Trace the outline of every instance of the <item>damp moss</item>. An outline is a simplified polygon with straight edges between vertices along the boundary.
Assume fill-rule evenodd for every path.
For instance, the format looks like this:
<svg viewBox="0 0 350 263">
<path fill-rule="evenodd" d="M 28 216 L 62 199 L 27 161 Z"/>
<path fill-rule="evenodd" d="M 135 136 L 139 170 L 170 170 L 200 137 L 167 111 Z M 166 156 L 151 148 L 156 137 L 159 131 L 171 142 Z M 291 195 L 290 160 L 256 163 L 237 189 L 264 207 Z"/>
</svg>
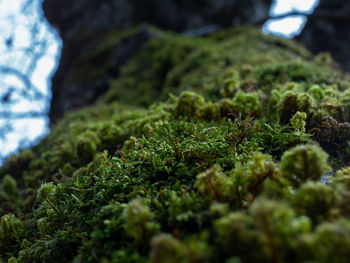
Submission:
<svg viewBox="0 0 350 263">
<path fill-rule="evenodd" d="M 112 81 L 110 91 L 94 105 L 67 114 L 38 145 L 9 158 L 0 171 L 0 243 L 1 261 L 8 262 L 187 262 L 191 263 L 216 262 L 329 262 L 334 259 L 338 262 L 348 262 L 350 212 L 349 153 L 348 142 L 350 133 L 349 116 L 349 78 L 332 67 L 332 63 L 320 63 L 322 57 L 314 59 L 303 47 L 292 41 L 261 34 L 256 28 L 240 27 L 214 33 L 206 37 L 188 37 L 154 29 L 156 33 L 122 69 L 118 78 Z M 115 33 L 91 53 L 92 58 L 118 44 L 120 39 Z"/>
</svg>

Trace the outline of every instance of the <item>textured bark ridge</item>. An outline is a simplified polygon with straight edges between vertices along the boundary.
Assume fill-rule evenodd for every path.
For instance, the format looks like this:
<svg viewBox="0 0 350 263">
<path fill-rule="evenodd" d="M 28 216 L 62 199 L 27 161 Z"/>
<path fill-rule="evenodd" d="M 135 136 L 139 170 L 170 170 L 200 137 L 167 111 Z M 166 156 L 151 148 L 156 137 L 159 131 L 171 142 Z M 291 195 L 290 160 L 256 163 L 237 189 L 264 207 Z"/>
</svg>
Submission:
<svg viewBox="0 0 350 263">
<path fill-rule="evenodd" d="M 59 68 L 52 81 L 52 101 L 49 117 L 54 121 L 62 117 L 65 112 L 72 109 L 91 104 L 109 88 L 109 78 L 117 76 L 121 65 L 136 53 L 138 49 L 150 36 L 145 27 L 141 28 L 139 33 L 130 39 L 124 39 L 120 42 L 111 43 L 107 50 L 102 50 L 106 53 L 95 53 L 93 57 L 90 50 L 98 50 L 100 43 L 111 37 L 109 33 L 144 23 L 151 24 L 164 29 L 180 32 L 184 31 L 191 34 L 201 34 L 223 27 L 227 27 L 233 24 L 252 24 L 267 20 L 271 0 L 208 0 L 202 1 L 172 0 L 168 1 L 158 0 L 145 1 L 141 0 L 118 0 L 102 1 L 80 0 L 75 1 L 59 0 L 45 0 L 43 5 L 46 17 L 51 24 L 57 28 L 63 40 L 63 49 Z M 91 74 L 91 70 L 84 72 L 80 67 L 82 62 L 93 67 L 101 67 L 109 74 Z M 88 83 L 83 83 L 81 78 L 72 77 L 76 71 L 88 78 Z"/>
<path fill-rule="evenodd" d="M 350 72 L 350 2 L 346 0 L 320 0 L 320 4 L 312 15 L 308 16 L 308 21 L 304 30 L 299 38 L 306 46 L 310 50 L 316 53 L 321 52 L 329 52 L 341 66 L 345 71 Z"/>
<path fill-rule="evenodd" d="M 148 27 L 145 25 L 139 27 L 129 34 L 115 38 L 117 32 L 109 30 L 103 30 L 100 32 L 96 32 L 93 38 L 89 35 L 85 37 L 76 39 L 71 39 L 64 41 L 60 65 L 52 80 L 52 98 L 50 112 L 49 116 L 52 122 L 62 117 L 67 111 L 81 107 L 92 103 L 110 88 L 109 84 L 110 78 L 116 78 L 119 74 L 120 67 L 136 54 L 142 46 L 151 36 Z"/>
</svg>

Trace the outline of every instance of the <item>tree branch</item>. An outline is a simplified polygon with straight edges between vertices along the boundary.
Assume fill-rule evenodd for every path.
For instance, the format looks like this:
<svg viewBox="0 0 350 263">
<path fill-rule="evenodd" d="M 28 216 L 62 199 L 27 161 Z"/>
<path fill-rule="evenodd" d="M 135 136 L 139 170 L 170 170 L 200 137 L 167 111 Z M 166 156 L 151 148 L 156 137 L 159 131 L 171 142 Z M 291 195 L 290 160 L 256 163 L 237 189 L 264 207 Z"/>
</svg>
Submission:
<svg viewBox="0 0 350 263">
<path fill-rule="evenodd" d="M 15 119 L 34 118 L 38 118 L 47 117 L 47 113 L 43 112 L 36 111 L 22 112 L 3 111 L 1 112 L 0 110 L 0 119 Z"/>
<path fill-rule="evenodd" d="M 2 65 L 0 65 L 0 73 L 11 75 L 13 75 L 19 79 L 25 86 L 26 88 L 34 93 L 34 99 L 38 100 L 39 99 L 43 99 L 44 97 L 44 96 L 41 91 L 38 90 L 33 86 L 31 81 L 28 76 L 24 74 L 18 70 L 14 68 Z"/>
<path fill-rule="evenodd" d="M 341 9 L 318 9 L 314 12 L 310 14 L 308 13 L 298 11 L 294 11 L 275 16 L 273 16 L 268 19 L 281 19 L 292 16 L 298 16 L 302 15 L 303 16 L 307 16 L 308 18 L 325 19 L 340 19 L 349 20 L 350 18 L 350 7 L 348 4 L 345 8 Z"/>
<path fill-rule="evenodd" d="M 262 25 L 269 20 L 274 20 L 283 19 L 292 16 L 305 16 L 309 19 L 318 19 L 339 20 L 350 20 L 350 2 L 347 4 L 342 8 L 333 9 L 329 8 L 316 8 L 314 12 L 310 14 L 310 13 L 298 11 L 296 10 L 282 14 L 274 16 L 271 16 L 270 18 L 255 22 L 256 25 Z"/>
</svg>

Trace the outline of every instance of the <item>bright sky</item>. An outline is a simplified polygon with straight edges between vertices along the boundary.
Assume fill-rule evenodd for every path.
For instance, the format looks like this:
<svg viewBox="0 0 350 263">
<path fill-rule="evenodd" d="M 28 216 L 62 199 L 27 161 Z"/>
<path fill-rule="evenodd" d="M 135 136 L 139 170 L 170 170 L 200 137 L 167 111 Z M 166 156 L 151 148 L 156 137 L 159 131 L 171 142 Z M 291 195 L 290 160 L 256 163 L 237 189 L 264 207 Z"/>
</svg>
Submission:
<svg viewBox="0 0 350 263">
<path fill-rule="evenodd" d="M 27 73 L 31 62 L 32 55 L 38 52 L 39 45 L 35 50 L 28 51 L 31 41 L 31 35 L 30 30 L 33 26 L 35 21 L 40 21 L 35 40 L 46 40 L 47 44 L 45 50 L 45 55 L 38 60 L 35 68 L 31 75 L 31 82 L 45 97 L 41 100 L 29 100 L 26 96 L 22 96 L 17 93 L 12 93 L 12 99 L 16 100 L 16 104 L 4 104 L 0 105 L 0 111 L 25 112 L 34 111 L 47 112 L 51 96 L 50 87 L 50 78 L 56 66 L 61 44 L 56 35 L 43 18 L 42 11 L 38 8 L 41 4 L 42 0 L 37 0 L 28 2 L 28 0 L 0 0 L 0 70 L 2 66 L 14 68 L 25 74 Z M 6 134 L 4 138 L 0 137 L 0 142 L 1 156 L 13 152 L 20 148 L 25 148 L 31 143 L 49 132 L 49 120 L 47 117 L 39 118 L 12 120 L 11 124 L 13 128 L 12 132 Z M 24 89 L 23 83 L 14 75 L 10 75 L 0 74 L 0 96 L 3 96 L 6 91 L 7 87 L 12 86 L 17 90 Z M 27 9 L 28 15 L 20 11 L 26 1 L 34 6 Z M 8 122 L 8 120 L 0 118 L 0 127 Z M 12 39 L 12 44 L 10 48 L 6 45 L 8 39 Z"/>
<path fill-rule="evenodd" d="M 303 28 L 308 18 L 304 15 L 291 15 L 293 16 L 288 16 L 282 19 L 270 19 L 263 27 L 263 32 L 270 33 L 283 36 L 289 38 L 293 37 L 299 34 Z M 271 17 L 280 15 L 287 14 L 294 11 L 300 12 L 306 14 L 306 15 L 312 13 L 318 4 L 320 0 L 275 0 L 270 12 Z"/>
<path fill-rule="evenodd" d="M 34 21 L 41 19 L 42 21 L 38 29 L 39 31 L 38 38 L 47 39 L 49 43 L 44 56 L 39 60 L 31 77 L 32 84 L 46 96 L 46 100 L 40 102 L 27 100 L 20 96 L 14 97 L 20 101 L 12 106 L 7 106 L 6 110 L 11 110 L 15 112 L 25 112 L 33 110 L 39 110 L 47 112 L 51 96 L 50 85 L 50 79 L 56 67 L 61 47 L 61 43 L 56 34 L 42 17 L 42 11 L 38 9 L 27 16 L 20 12 L 23 3 L 29 1 L 27 0 L 0 0 L 0 65 L 10 66 L 19 70 L 24 73 L 30 64 L 30 56 L 22 50 L 28 47 L 31 35 L 29 30 L 32 26 Z M 7 154 L 16 151 L 19 147 L 24 148 L 28 146 L 33 142 L 45 135 L 49 132 L 49 121 L 46 116 L 45 118 L 24 119 L 12 121 L 13 131 L 6 135 L 5 139 L 2 138 L 0 133 L 0 144 L 1 154 Z M 299 34 L 307 20 L 306 16 L 302 15 L 290 16 L 281 19 L 272 19 L 265 23 L 263 27 L 263 32 L 277 34 L 286 37 L 292 37 Z M 298 11 L 307 14 L 312 13 L 313 9 L 317 6 L 319 0 L 275 0 L 270 13 L 271 17 L 295 11 Z M 16 77 L 0 75 L 0 95 L 5 86 L 11 85 L 17 88 L 24 86 Z M 10 51 L 6 45 L 6 40 L 11 37 L 13 41 L 13 46 Z M 33 3 L 39 5 L 43 0 L 30 0 Z M 0 119 L 0 125 L 5 124 L 8 120 Z M 0 111 L 4 109 L 0 102 Z"/>
</svg>

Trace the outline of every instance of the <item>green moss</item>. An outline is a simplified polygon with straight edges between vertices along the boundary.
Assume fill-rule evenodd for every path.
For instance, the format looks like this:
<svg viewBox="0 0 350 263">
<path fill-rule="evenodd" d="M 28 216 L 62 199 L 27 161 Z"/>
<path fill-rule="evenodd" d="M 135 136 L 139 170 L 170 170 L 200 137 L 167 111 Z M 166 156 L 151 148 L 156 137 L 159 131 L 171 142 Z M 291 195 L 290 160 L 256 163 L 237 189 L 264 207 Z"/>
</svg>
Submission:
<svg viewBox="0 0 350 263">
<path fill-rule="evenodd" d="M 129 203 L 125 209 L 123 214 L 123 218 L 125 222 L 124 227 L 128 235 L 139 241 L 148 242 L 150 237 L 156 233 L 159 227 L 158 225 L 151 221 L 153 215 L 148 207 L 143 205 L 140 200 L 135 199 Z"/>
<path fill-rule="evenodd" d="M 204 105 L 205 101 L 203 97 L 195 93 L 191 92 L 184 92 L 179 98 L 178 103 L 176 109 L 176 115 L 178 116 L 191 117 L 198 115 L 198 110 L 199 112 L 200 107 Z"/>
<path fill-rule="evenodd" d="M 320 182 L 312 182 L 310 181 L 300 187 L 293 198 L 292 202 L 294 206 L 296 211 L 301 214 L 306 215 L 315 223 L 318 223 L 323 221 L 330 220 L 337 215 L 340 196 L 339 192 L 329 186 L 325 185 Z"/>
<path fill-rule="evenodd" d="M 230 185 L 226 176 L 222 174 L 221 169 L 217 164 L 207 171 L 198 175 L 196 185 L 200 194 L 205 195 L 209 195 L 212 200 L 218 200 L 229 201 L 230 197 L 233 198 L 232 194 L 229 189 Z"/>
<path fill-rule="evenodd" d="M 9 174 L 13 177 L 17 179 L 20 179 L 22 175 L 24 170 L 27 170 L 30 163 L 35 157 L 34 153 L 29 149 L 30 150 L 25 150 L 20 153 L 21 154 L 14 155 L 10 157 L 6 160 L 6 162 L 2 168 L 1 166 L 1 170 L 0 170 L 2 174 L 8 173 Z"/>
<path fill-rule="evenodd" d="M 250 212 L 256 228 L 260 231 L 257 232 L 257 239 L 260 245 L 258 255 L 260 254 L 264 262 L 283 262 L 288 258 L 288 254 L 295 249 L 297 241 L 297 237 L 303 234 L 310 232 L 311 228 L 310 220 L 306 217 L 296 217 L 292 208 L 285 204 L 269 200 L 265 200 L 261 199 L 253 203 L 250 209 Z"/>
<path fill-rule="evenodd" d="M 20 240 L 20 234 L 22 226 L 22 222 L 12 214 L 6 214 L 1 217 L 0 226 L 0 255 L 7 255 L 14 252 L 11 252 L 16 249 L 16 245 Z"/>
<path fill-rule="evenodd" d="M 181 262 L 182 258 L 182 254 L 181 243 L 170 235 L 166 235 L 162 234 L 162 235 L 155 236 L 152 241 L 152 248 L 150 256 L 150 259 L 152 263 L 159 263 L 168 262 L 170 263 Z"/>
<path fill-rule="evenodd" d="M 281 160 L 281 170 L 284 176 L 296 185 L 299 185 L 308 180 L 312 180 L 316 181 L 320 179 L 325 173 L 330 171 L 330 168 L 327 163 L 328 155 L 320 148 L 315 145 L 300 145 L 284 153 Z"/>
<path fill-rule="evenodd" d="M 305 112 L 300 112 L 298 111 L 292 118 L 290 121 L 294 129 L 295 127 L 296 132 L 301 133 L 305 133 L 306 122 L 307 116 Z"/>
<path fill-rule="evenodd" d="M 347 248 L 350 242 L 349 221 L 342 219 L 334 223 L 325 223 L 318 226 L 315 232 L 312 242 L 312 248 L 313 254 L 318 262 L 343 262 L 345 263 L 349 253 Z"/>
<path fill-rule="evenodd" d="M 314 99 L 315 98 L 318 101 L 322 101 L 324 99 L 325 95 L 325 93 L 323 89 L 318 85 L 313 85 L 308 91 L 308 93 L 312 95 Z"/>
<path fill-rule="evenodd" d="M 111 89 L 102 101 L 109 101 L 116 100 L 139 105 L 150 105 L 156 99 L 166 99 L 170 92 L 177 95 L 186 90 L 192 90 L 198 92 L 208 99 L 218 98 L 222 96 L 232 98 L 240 88 L 244 91 L 253 92 L 259 89 L 269 92 L 277 85 L 292 81 L 300 83 L 327 84 L 336 83 L 343 87 L 347 85 L 346 80 L 335 70 L 328 66 L 321 67 L 316 65 L 311 59 L 310 53 L 293 41 L 285 41 L 279 38 L 264 35 L 257 29 L 250 27 L 244 27 L 237 29 L 221 31 L 220 34 L 213 34 L 206 38 L 197 38 L 180 36 L 169 33 L 159 32 L 144 47 L 122 70 L 120 76 L 111 82 Z"/>
<path fill-rule="evenodd" d="M 228 255 L 244 256 L 249 258 L 249 252 L 254 247 L 253 245 L 256 240 L 256 236 L 253 229 L 253 223 L 251 218 L 247 215 L 243 213 L 237 212 L 233 212 L 226 216 L 219 219 L 215 222 L 215 227 L 217 234 L 217 242 Z M 236 244 L 233 247 L 232 244 Z"/>
<path fill-rule="evenodd" d="M 0 252 L 2 261 L 15 262 L 184 262 L 192 263 L 219 262 L 314 262 L 348 262 L 349 203 L 350 189 L 348 168 L 338 169 L 349 166 L 348 142 L 350 133 L 349 116 L 349 78 L 332 68 L 330 63 L 320 65 L 320 61 L 327 61 L 327 57 L 314 59 L 306 50 L 292 41 L 264 35 L 254 28 L 241 27 L 215 33 L 203 38 L 186 37 L 153 29 L 156 33 L 122 69 L 118 78 L 112 81 L 110 92 L 96 104 L 67 114 L 39 144 L 8 159 L 1 169 L 0 198 Z M 122 37 L 124 33 L 106 35 L 98 48 L 88 51 L 86 62 L 114 49 Z M 96 76 L 102 76 L 106 69 L 102 67 Z M 81 76 L 76 81 L 87 81 Z"/>
<path fill-rule="evenodd" d="M 250 93 L 245 93 L 241 91 L 238 91 L 233 99 L 233 105 L 236 110 L 241 114 L 243 118 L 250 116 L 260 116 L 262 112 L 262 107 L 260 102 L 259 101 L 258 94 L 254 92 Z"/>
<path fill-rule="evenodd" d="M 77 140 L 77 141 L 75 145 L 75 150 L 77 158 L 79 159 L 82 164 L 86 164 L 90 162 L 96 153 L 96 146 L 95 142 L 91 140 L 91 138 L 83 136 Z"/>
</svg>

